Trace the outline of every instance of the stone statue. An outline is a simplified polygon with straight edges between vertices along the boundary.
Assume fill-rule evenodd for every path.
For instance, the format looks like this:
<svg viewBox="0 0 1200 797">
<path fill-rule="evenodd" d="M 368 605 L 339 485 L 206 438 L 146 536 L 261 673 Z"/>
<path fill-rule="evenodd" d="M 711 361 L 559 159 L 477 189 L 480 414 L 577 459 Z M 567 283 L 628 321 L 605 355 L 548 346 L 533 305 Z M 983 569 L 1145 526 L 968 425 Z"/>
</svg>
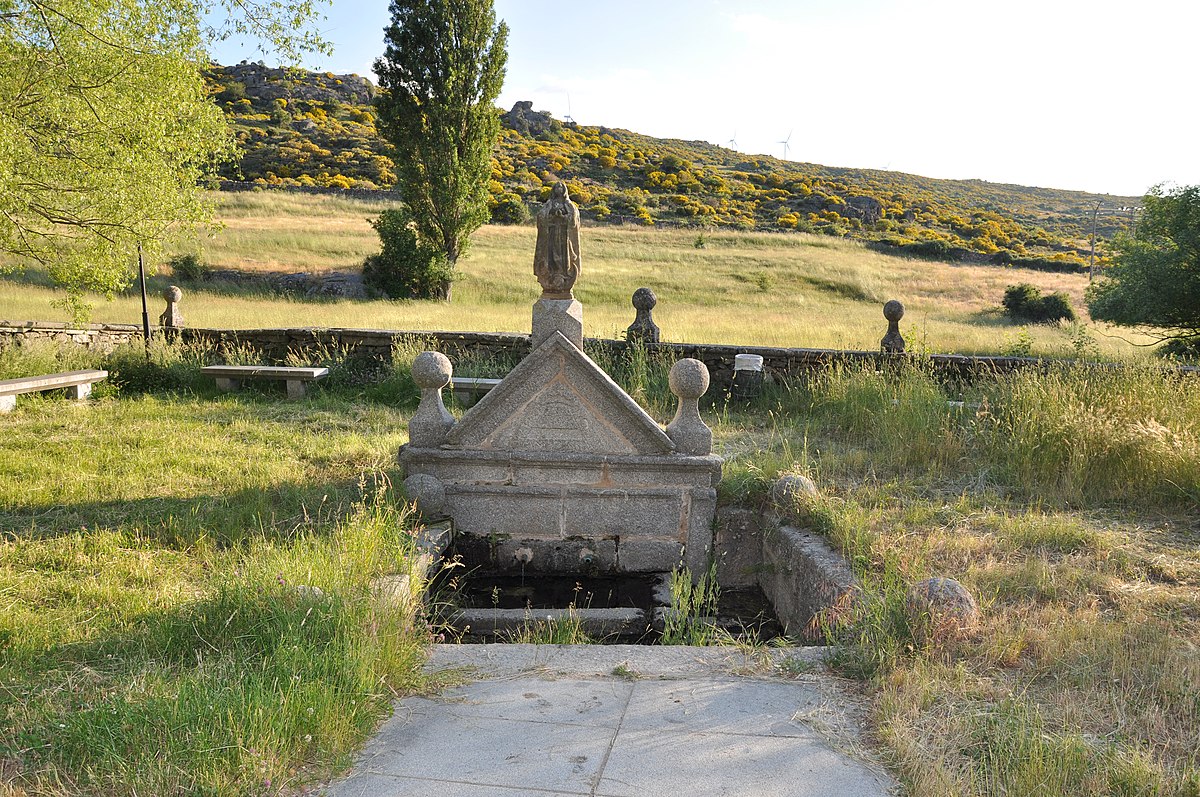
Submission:
<svg viewBox="0 0 1200 797">
<path fill-rule="evenodd" d="M 579 208 L 571 201 L 565 183 L 560 181 L 553 188 L 550 197 L 537 214 L 537 238 L 534 263 L 534 271 L 543 290 L 542 299 L 574 299 L 572 289 L 580 271 L 579 238 Z"/>
</svg>

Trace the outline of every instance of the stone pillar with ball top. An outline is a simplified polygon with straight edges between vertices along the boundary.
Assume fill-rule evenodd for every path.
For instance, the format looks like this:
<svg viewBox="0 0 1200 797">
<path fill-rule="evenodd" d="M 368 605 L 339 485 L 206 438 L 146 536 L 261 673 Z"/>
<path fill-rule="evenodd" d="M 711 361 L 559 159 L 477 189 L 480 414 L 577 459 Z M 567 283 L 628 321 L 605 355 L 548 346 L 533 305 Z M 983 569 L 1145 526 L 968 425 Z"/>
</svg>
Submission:
<svg viewBox="0 0 1200 797">
<path fill-rule="evenodd" d="M 167 330 L 175 330 L 183 328 L 184 322 L 182 314 L 179 308 L 179 303 L 182 297 L 182 292 L 179 287 L 171 285 L 164 290 L 163 297 L 167 303 L 166 308 L 159 318 L 160 326 Z"/>
<path fill-rule="evenodd" d="M 632 296 L 632 303 L 636 312 L 635 321 L 627 328 L 626 340 L 631 343 L 636 342 L 656 344 L 660 342 L 660 330 L 653 320 L 652 311 L 657 302 L 657 297 L 653 290 L 647 287 L 639 287 Z"/>
<path fill-rule="evenodd" d="M 679 400 L 676 414 L 665 430 L 679 453 L 692 456 L 708 456 L 712 450 L 712 433 L 699 414 L 698 400 L 707 390 L 710 380 L 708 369 L 699 359 L 685 358 L 676 362 L 669 372 L 669 385 L 672 392 Z"/>
<path fill-rule="evenodd" d="M 579 209 L 570 197 L 565 184 L 561 181 L 554 186 L 549 198 L 537 215 L 537 238 L 534 262 L 534 272 L 542 288 L 542 295 L 533 307 L 532 320 L 531 348 L 535 349 L 557 331 L 582 351 L 583 345 L 582 305 L 573 297 L 573 286 L 580 272 L 579 223 Z"/>
<path fill-rule="evenodd" d="M 409 424 L 409 445 L 423 448 L 435 448 L 445 442 L 448 433 L 455 423 L 455 419 L 443 404 L 442 389 L 451 381 L 452 367 L 448 358 L 439 352 L 425 351 L 416 356 L 411 369 L 414 380 L 422 392 L 419 405 Z"/>
<path fill-rule="evenodd" d="M 886 354 L 899 354 L 905 352 L 905 342 L 899 330 L 898 324 L 904 314 L 904 308 L 900 301 L 894 300 L 887 301 L 883 308 L 884 317 L 889 323 L 888 329 L 881 341 L 881 351 Z"/>
</svg>

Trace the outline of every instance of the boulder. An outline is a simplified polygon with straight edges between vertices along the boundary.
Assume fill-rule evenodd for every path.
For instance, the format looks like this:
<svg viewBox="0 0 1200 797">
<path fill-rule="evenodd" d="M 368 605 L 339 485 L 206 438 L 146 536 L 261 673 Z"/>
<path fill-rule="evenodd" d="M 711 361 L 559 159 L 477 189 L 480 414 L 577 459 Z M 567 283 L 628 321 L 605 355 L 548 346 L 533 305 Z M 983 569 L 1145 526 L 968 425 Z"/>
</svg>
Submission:
<svg viewBox="0 0 1200 797">
<path fill-rule="evenodd" d="M 906 613 L 915 637 L 919 640 L 938 640 L 957 635 L 974 627 L 979 622 L 980 612 L 974 597 L 959 581 L 945 577 L 933 577 L 915 583 L 908 591 L 905 602 Z"/>
</svg>

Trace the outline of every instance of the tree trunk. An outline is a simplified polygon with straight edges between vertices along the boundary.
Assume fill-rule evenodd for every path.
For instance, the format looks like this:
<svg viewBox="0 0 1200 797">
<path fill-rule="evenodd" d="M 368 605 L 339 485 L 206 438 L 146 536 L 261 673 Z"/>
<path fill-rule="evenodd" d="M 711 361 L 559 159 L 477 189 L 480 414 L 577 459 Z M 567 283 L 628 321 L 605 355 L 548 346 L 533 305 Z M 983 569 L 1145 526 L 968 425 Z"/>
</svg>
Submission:
<svg viewBox="0 0 1200 797">
<path fill-rule="evenodd" d="M 447 260 L 451 274 L 455 274 L 456 264 L 459 254 L 458 242 L 456 238 L 448 236 L 445 241 L 445 245 Z M 452 280 L 444 279 L 434 288 L 435 298 L 441 301 L 450 302 L 452 291 Z"/>
</svg>

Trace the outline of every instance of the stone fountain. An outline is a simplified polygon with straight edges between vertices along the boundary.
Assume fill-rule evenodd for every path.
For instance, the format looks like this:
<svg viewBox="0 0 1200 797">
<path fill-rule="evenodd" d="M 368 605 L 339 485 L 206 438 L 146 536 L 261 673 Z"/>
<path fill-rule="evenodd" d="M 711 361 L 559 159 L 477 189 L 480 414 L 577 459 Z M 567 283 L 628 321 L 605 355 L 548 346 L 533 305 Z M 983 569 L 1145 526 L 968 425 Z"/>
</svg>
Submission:
<svg viewBox="0 0 1200 797">
<path fill-rule="evenodd" d="M 674 418 L 664 429 L 583 351 L 583 308 L 572 292 L 580 271 L 579 212 L 560 182 L 539 214 L 534 271 L 544 291 L 533 307 L 531 353 L 457 421 L 446 409 L 441 394 L 453 375 L 450 361 L 438 352 L 422 352 L 411 369 L 423 396 L 409 426 L 410 442 L 399 450 L 407 494 L 425 515 L 451 517 L 457 545 L 487 547 L 493 566 L 541 572 L 601 572 L 660 573 L 682 565 L 697 575 L 708 566 L 722 459 L 712 454 L 712 434 L 699 415 L 697 403 L 709 385 L 706 365 L 694 359 L 679 360 L 670 371 L 670 386 L 679 404 Z"/>
</svg>

